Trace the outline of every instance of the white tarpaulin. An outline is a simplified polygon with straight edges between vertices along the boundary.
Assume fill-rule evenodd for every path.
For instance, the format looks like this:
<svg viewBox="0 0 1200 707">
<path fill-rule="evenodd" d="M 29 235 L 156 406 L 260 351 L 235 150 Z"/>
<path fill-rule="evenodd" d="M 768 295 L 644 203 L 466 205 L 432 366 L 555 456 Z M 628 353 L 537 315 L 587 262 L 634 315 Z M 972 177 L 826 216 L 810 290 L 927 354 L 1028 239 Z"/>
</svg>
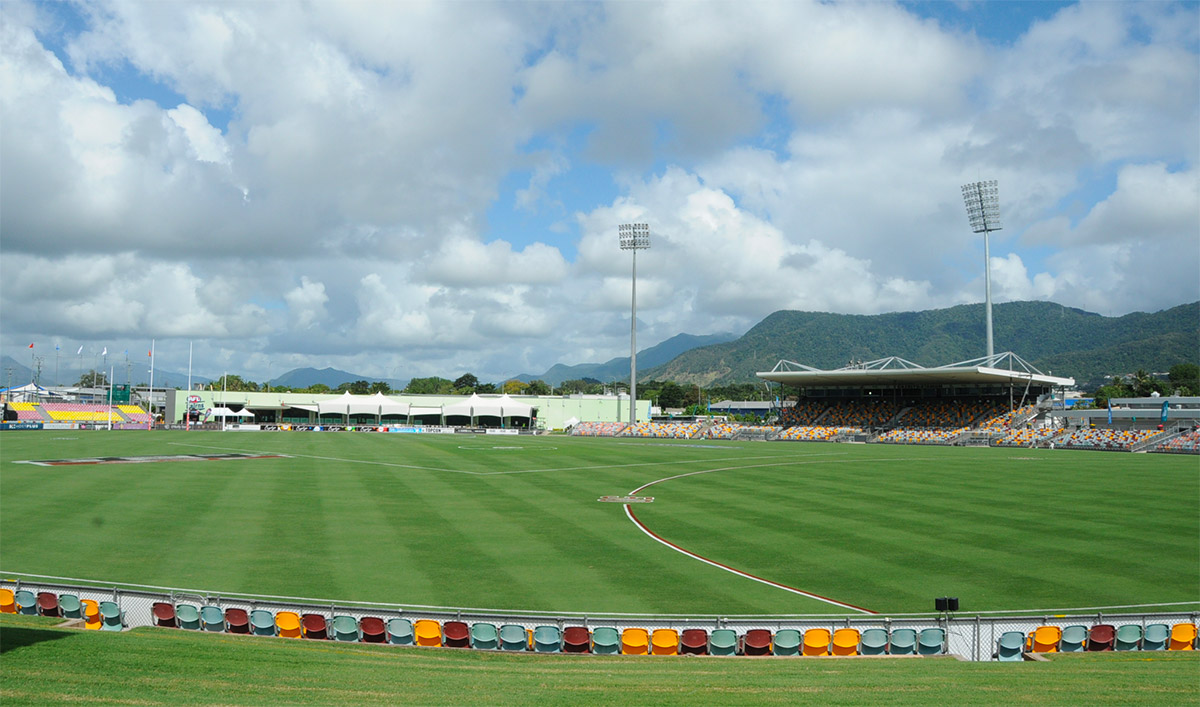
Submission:
<svg viewBox="0 0 1200 707">
<path fill-rule="evenodd" d="M 209 415 L 212 417 L 218 417 L 222 418 L 229 417 L 253 417 L 254 414 L 245 409 L 235 412 L 226 407 L 216 407 L 211 409 Z"/>
</svg>

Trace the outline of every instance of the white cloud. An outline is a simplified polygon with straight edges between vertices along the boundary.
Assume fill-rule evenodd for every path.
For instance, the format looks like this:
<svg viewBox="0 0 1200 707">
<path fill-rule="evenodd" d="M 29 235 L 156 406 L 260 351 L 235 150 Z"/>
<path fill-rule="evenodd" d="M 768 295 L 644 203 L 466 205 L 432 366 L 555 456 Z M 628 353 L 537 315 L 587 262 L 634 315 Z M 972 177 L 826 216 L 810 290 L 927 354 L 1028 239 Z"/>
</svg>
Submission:
<svg viewBox="0 0 1200 707">
<path fill-rule="evenodd" d="M 25 337 L 160 339 L 165 350 L 180 348 L 172 337 L 208 337 L 203 354 L 230 366 L 336 365 L 379 376 L 432 375 L 472 369 L 484 379 L 627 353 L 630 255 L 616 248 L 616 224 L 634 220 L 652 223 L 653 247 L 638 255 L 639 335 L 647 345 L 681 332 L 741 331 L 780 307 L 862 313 L 929 308 L 982 300 L 982 242 L 967 228 L 958 186 L 984 177 L 1000 180 L 1004 230 L 991 236 L 996 299 L 1046 298 L 1108 314 L 1169 306 L 1200 296 L 1200 200 L 1196 167 L 1200 151 L 1200 14 L 1192 3 L 1087 3 L 1069 7 L 996 45 L 948 30 L 897 4 L 773 3 L 156 3 L 117 0 L 74 6 L 7 5 L 0 17 L 0 300 L 4 348 Z M 88 29 L 76 35 L 52 16 L 74 11 Z M 527 227 L 492 220 L 510 208 Z"/>
</svg>

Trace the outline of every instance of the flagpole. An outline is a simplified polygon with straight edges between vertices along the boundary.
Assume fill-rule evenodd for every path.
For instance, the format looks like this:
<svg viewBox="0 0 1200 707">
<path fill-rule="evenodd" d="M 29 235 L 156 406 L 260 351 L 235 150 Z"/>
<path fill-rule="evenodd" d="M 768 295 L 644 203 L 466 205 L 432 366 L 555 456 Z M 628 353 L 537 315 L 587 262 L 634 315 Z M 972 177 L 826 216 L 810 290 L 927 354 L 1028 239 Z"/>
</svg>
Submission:
<svg viewBox="0 0 1200 707">
<path fill-rule="evenodd" d="M 153 393 L 154 371 L 154 356 L 155 340 L 152 338 L 152 346 L 149 354 L 151 361 L 148 397 L 148 408 L 149 410 L 148 431 L 153 429 Z"/>
<path fill-rule="evenodd" d="M 188 375 L 187 392 L 185 396 L 185 408 L 184 412 L 185 420 L 185 430 L 190 432 L 190 404 L 187 400 L 191 397 L 192 383 L 192 377 L 193 343 L 189 340 L 189 352 Z"/>
<path fill-rule="evenodd" d="M 113 390 L 112 377 L 114 372 L 110 367 L 108 404 L 108 430 L 112 432 L 112 410 Z"/>
<path fill-rule="evenodd" d="M 60 345 L 56 344 L 56 357 L 55 380 L 55 387 L 57 388 L 61 386 L 61 383 L 59 373 Z"/>
</svg>

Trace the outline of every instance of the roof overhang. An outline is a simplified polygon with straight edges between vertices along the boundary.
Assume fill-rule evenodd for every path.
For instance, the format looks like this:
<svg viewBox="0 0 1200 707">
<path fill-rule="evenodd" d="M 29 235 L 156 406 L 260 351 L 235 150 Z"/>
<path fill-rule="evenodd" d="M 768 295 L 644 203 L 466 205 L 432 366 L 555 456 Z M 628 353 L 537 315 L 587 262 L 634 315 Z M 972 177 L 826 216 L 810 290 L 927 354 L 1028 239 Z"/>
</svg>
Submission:
<svg viewBox="0 0 1200 707">
<path fill-rule="evenodd" d="M 981 363 L 979 359 L 946 366 L 927 368 L 894 357 L 832 370 L 823 370 L 782 360 L 772 371 L 759 372 L 755 375 L 764 380 L 800 387 L 849 387 L 971 385 L 1001 385 L 1055 387 L 1074 386 L 1074 379 L 1043 374 L 1012 354 L 1000 354 Z M 997 367 L 1007 357 L 1010 362 L 1018 362 L 1016 367 Z"/>
</svg>

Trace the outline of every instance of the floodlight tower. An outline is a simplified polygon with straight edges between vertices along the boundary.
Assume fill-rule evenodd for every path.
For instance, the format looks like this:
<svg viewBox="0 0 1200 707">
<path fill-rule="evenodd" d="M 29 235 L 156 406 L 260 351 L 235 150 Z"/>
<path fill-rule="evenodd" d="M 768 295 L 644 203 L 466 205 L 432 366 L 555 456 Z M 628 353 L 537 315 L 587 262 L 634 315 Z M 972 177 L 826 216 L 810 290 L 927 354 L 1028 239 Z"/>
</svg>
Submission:
<svg viewBox="0 0 1200 707">
<path fill-rule="evenodd" d="M 990 359 L 994 354 L 993 336 L 989 234 L 1002 229 L 999 214 L 998 188 L 996 179 L 966 184 L 961 187 L 968 217 L 973 233 L 984 233 L 985 259 L 985 295 L 987 355 Z"/>
<path fill-rule="evenodd" d="M 632 283 L 631 346 L 631 353 L 630 360 L 631 370 L 630 403 L 629 421 L 631 425 L 636 423 L 636 397 L 637 393 L 636 374 L 636 254 L 638 250 L 650 248 L 650 232 L 648 224 L 642 223 L 620 224 L 619 229 L 619 243 L 622 250 L 632 250 Z"/>
</svg>

